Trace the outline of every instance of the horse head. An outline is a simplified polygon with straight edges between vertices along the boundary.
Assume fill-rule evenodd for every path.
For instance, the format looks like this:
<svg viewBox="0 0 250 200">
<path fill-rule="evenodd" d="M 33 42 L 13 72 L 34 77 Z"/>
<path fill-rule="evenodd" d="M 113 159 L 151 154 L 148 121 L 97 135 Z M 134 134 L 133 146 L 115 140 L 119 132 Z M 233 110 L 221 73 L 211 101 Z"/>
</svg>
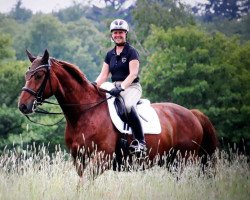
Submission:
<svg viewBox="0 0 250 200">
<path fill-rule="evenodd" d="M 53 95 L 53 89 L 52 91 L 53 85 L 50 76 L 51 78 L 51 69 L 50 71 L 51 66 L 50 65 L 49 54 L 47 50 L 45 50 L 43 55 L 41 58 L 40 56 L 36 57 L 31 54 L 27 49 L 26 51 L 27 55 L 31 63 L 31 65 L 27 71 L 25 75 L 25 79 L 26 81 L 25 85 L 22 89 L 22 92 L 19 98 L 19 101 L 18 106 L 21 112 L 26 115 L 34 112 L 38 105 L 42 104 L 44 100 L 44 99 L 48 98 Z"/>
</svg>

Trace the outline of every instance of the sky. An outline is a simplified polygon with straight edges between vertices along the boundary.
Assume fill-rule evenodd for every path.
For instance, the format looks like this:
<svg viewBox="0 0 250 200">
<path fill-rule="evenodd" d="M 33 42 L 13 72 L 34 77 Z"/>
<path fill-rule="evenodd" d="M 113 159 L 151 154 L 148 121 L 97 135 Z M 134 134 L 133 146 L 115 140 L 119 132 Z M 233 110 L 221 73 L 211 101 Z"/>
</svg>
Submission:
<svg viewBox="0 0 250 200">
<path fill-rule="evenodd" d="M 22 5 L 26 8 L 32 10 L 33 13 L 40 12 L 49 13 L 53 11 L 57 11 L 60 9 L 68 7 L 74 3 L 72 2 L 80 3 L 89 2 L 86 0 L 22 0 Z M 16 4 L 18 0 L 0 0 L 0 12 L 3 13 L 9 12 Z M 193 5 L 195 5 L 196 2 L 206 2 L 206 0 L 181 0 L 184 2 Z M 97 6 L 102 6 L 99 0 L 91 0 L 90 2 L 96 5 Z"/>
</svg>

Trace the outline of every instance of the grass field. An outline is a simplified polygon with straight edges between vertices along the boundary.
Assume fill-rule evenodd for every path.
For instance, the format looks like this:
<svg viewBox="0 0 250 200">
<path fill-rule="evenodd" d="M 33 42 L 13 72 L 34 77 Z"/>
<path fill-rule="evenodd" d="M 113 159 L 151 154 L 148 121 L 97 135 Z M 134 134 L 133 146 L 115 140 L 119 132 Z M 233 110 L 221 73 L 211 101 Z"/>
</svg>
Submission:
<svg viewBox="0 0 250 200">
<path fill-rule="evenodd" d="M 190 199 L 194 200 L 207 199 L 226 199 L 240 199 L 245 200 L 250 199 L 250 167 L 246 156 L 231 153 L 229 154 L 222 151 L 216 153 L 217 161 L 216 168 L 208 167 L 205 174 L 201 173 L 199 165 L 190 163 L 182 167 L 170 172 L 164 167 L 155 166 L 150 169 L 142 171 L 118 172 L 108 170 L 93 180 L 88 175 L 90 171 L 86 170 L 87 177 L 80 181 L 69 155 L 65 152 L 58 150 L 53 154 L 49 154 L 43 146 L 40 150 L 33 151 L 29 150 L 6 150 L 1 154 L 0 161 L 0 200 L 31 200 L 59 200 L 70 199 L 74 200 L 81 199 L 120 199 L 118 200 L 127 199 L 150 199 L 154 200 L 169 199 Z"/>
</svg>

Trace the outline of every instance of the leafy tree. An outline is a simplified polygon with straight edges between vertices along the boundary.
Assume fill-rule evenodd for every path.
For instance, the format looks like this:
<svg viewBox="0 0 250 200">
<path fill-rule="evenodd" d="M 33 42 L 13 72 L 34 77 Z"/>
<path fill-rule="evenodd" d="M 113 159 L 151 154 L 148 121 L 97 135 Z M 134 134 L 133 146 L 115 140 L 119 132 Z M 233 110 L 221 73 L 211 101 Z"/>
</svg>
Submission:
<svg viewBox="0 0 250 200">
<path fill-rule="evenodd" d="M 107 6 L 112 6 L 113 8 L 120 9 L 126 2 L 126 0 L 104 0 L 104 2 L 105 2 Z"/>
<path fill-rule="evenodd" d="M 246 119 L 250 116 L 249 107 L 250 102 L 249 97 L 249 67 L 250 57 L 248 51 L 250 46 L 249 43 L 241 46 L 237 38 L 229 38 L 222 34 L 218 33 L 211 35 L 205 32 L 199 27 L 187 26 L 189 27 L 178 27 L 165 31 L 161 28 L 153 27 L 152 35 L 147 38 L 146 42 L 147 48 L 151 49 L 152 55 L 148 57 L 148 63 L 143 70 L 142 77 L 142 83 L 145 93 L 143 93 L 153 101 L 167 101 L 174 102 L 189 108 L 198 108 L 205 112 L 213 121 L 221 137 L 237 142 L 242 138 L 250 139 L 249 132 L 250 128 Z"/>
<path fill-rule="evenodd" d="M 65 26 L 67 30 L 67 35 L 70 41 L 67 45 L 67 50 L 68 48 L 67 54 L 65 54 L 64 58 L 76 64 L 86 75 L 90 80 L 94 80 L 99 72 L 103 59 L 105 46 L 102 41 L 105 40 L 105 36 L 95 27 L 95 23 L 93 21 L 82 18 L 82 19 L 78 21 L 73 23 L 69 23 Z"/>
<path fill-rule="evenodd" d="M 17 109 L 17 102 L 20 89 L 24 82 L 23 78 L 24 70 L 26 67 L 27 63 L 22 62 L 10 61 L 9 60 L 11 57 L 13 60 L 13 50 L 11 49 L 9 39 L 5 39 L 9 37 L 6 37 L 3 41 L 3 37 L 1 34 L 0 39 L 0 55 L 1 59 L 0 64 L 0 109 L 1 107 L 0 114 L 0 137 L 8 138 L 9 133 L 16 134 L 21 134 L 21 125 L 25 119 L 21 117 L 20 113 Z"/>
<path fill-rule="evenodd" d="M 99 30 L 106 31 L 106 29 L 109 25 L 111 21 L 117 18 L 125 19 L 127 21 L 131 24 L 132 18 L 132 14 L 131 14 L 134 7 L 134 5 L 133 4 L 127 7 L 126 7 L 123 5 L 127 3 L 126 2 L 122 3 L 119 3 L 119 2 L 123 2 L 123 1 L 106 1 L 106 5 L 104 8 L 100 8 L 96 6 L 93 5 L 93 6 L 86 9 L 85 16 L 86 18 L 94 21 L 99 23 L 98 24 Z M 114 2 L 118 2 L 118 3 L 116 3 Z"/>
<path fill-rule="evenodd" d="M 27 120 L 20 112 L 17 108 L 11 108 L 1 107 L 0 116 L 1 120 L 0 127 L 0 151 L 7 145 L 9 146 L 15 143 L 15 145 L 20 145 L 20 143 L 25 144 L 23 145 L 30 144 L 42 145 L 44 144 L 47 146 L 49 143 L 49 149 L 53 151 L 56 145 L 60 144 L 62 148 L 66 148 L 64 140 L 64 126 L 65 122 L 63 120 L 60 124 L 52 126 L 38 125 L 34 123 Z M 32 115 L 32 120 L 39 123 L 48 124 L 52 124 L 58 122 L 62 116 L 53 116 L 55 117 L 48 116 L 44 116 Z"/>
<path fill-rule="evenodd" d="M 65 29 L 62 23 L 58 21 L 54 16 L 48 15 L 38 14 L 40 15 L 35 15 L 31 20 L 29 24 L 28 32 L 25 37 L 26 37 L 25 40 L 26 48 L 30 49 L 34 52 L 41 53 L 46 49 L 48 49 L 54 57 L 58 58 L 63 57 L 65 51 L 67 51 L 66 34 Z"/>
<path fill-rule="evenodd" d="M 4 34 L 9 35 L 12 39 L 14 44 L 14 37 L 19 34 L 22 33 L 24 25 L 9 17 L 5 14 L 1 14 L 0 12 L 0 32 Z"/>
<path fill-rule="evenodd" d="M 188 13 L 185 6 L 180 1 L 172 0 L 137 0 L 136 5 L 136 6 L 133 11 L 133 17 L 135 21 L 136 29 L 136 34 L 137 34 L 140 41 L 142 41 L 149 35 L 150 31 L 150 27 L 152 24 L 159 27 L 163 27 L 166 30 L 172 27 L 185 25 L 190 23 L 194 25 L 194 20 L 190 13 Z"/>
<path fill-rule="evenodd" d="M 25 120 L 21 114 L 18 110 L 17 107 L 8 107 L 5 105 L 1 105 L 0 114 L 1 123 L 0 124 L 0 138 L 2 138 L 7 139 L 10 134 L 20 135 L 22 131 L 21 126 L 21 125 Z M 2 142 L 0 142 L 0 147 L 2 143 L 2 145 L 7 145 Z M 12 140 L 11 142 L 13 142 Z"/>
<path fill-rule="evenodd" d="M 0 61 L 4 59 L 13 59 L 14 57 L 14 51 L 11 47 L 12 41 L 10 37 L 4 34 L 3 35 L 0 31 Z"/>
<path fill-rule="evenodd" d="M 241 24 L 242 28 L 242 38 L 249 41 L 250 39 L 250 16 L 248 13 L 248 15 L 242 18 L 242 26 Z"/>
<path fill-rule="evenodd" d="M 56 17 L 49 15 L 35 15 L 27 25 L 28 27 L 23 33 L 16 37 L 16 41 L 14 45 L 17 52 L 17 59 L 26 59 L 24 49 L 28 48 L 29 49 L 37 54 L 42 53 L 44 49 L 48 49 L 51 56 L 60 59 L 73 63 L 77 65 L 83 70 L 87 77 L 93 80 L 97 75 L 99 71 L 98 67 L 101 66 L 102 58 L 104 56 L 100 54 L 100 50 L 104 48 L 102 41 L 104 39 L 104 35 L 96 27 L 96 22 L 82 18 L 80 20 L 64 24 L 59 21 Z"/>
<path fill-rule="evenodd" d="M 7 62 L 6 59 L 0 62 L 0 122 L 1 120 L 0 127 L 0 137 L 1 139 L 0 145 L 7 145 L 9 142 L 12 143 L 8 138 L 10 134 L 14 134 L 18 135 L 22 133 L 22 124 L 25 120 L 17 108 L 17 102 L 18 98 L 21 88 L 24 84 L 23 76 L 27 63 L 23 62 L 15 62 L 17 61 Z"/>
<path fill-rule="evenodd" d="M 230 36 L 238 35 L 243 42 L 249 40 L 250 38 L 250 15 L 246 15 L 248 16 L 245 16 L 240 20 L 235 19 L 233 20 L 224 19 L 216 20 L 215 21 L 202 23 L 202 26 L 204 26 L 208 32 L 212 33 L 218 31 L 225 34 L 225 35 Z"/>
<path fill-rule="evenodd" d="M 8 36 L 1 33 L 0 34 L 0 108 L 1 106 L 0 115 L 0 136 L 3 137 L 7 137 L 8 133 L 10 132 L 14 132 L 19 131 L 21 120 L 19 120 L 13 108 L 12 110 L 9 106 L 15 104 L 15 109 L 16 107 L 15 100 L 17 97 L 17 93 L 16 84 L 19 80 L 18 75 L 20 68 L 22 68 L 22 64 L 20 63 L 16 64 L 16 66 L 12 68 L 12 64 L 9 60 L 14 58 L 14 51 L 11 47 L 11 38 Z"/>
<path fill-rule="evenodd" d="M 72 21 L 77 21 L 82 17 L 84 17 L 84 13 L 86 12 L 87 8 L 83 7 L 81 4 L 74 2 L 74 5 L 64 9 L 59 10 L 58 12 L 54 12 L 53 15 L 59 18 L 60 21 L 66 23 Z"/>
<path fill-rule="evenodd" d="M 9 107 L 15 107 L 17 106 L 17 102 L 18 96 L 22 86 L 24 85 L 24 74 L 27 66 L 27 62 L 18 61 L 14 61 L 10 62 L 1 62 L 0 65 L 0 105 L 6 105 Z"/>
<path fill-rule="evenodd" d="M 221 18 L 225 19 L 225 18 L 230 20 L 234 19 L 238 19 L 245 15 L 249 12 L 249 4 L 250 6 L 249 0 L 210 0 L 206 3 L 202 4 L 202 3 L 198 5 L 198 8 L 196 7 L 195 6 L 193 10 L 200 11 L 198 10 L 204 9 L 204 20 L 207 21 L 211 21 L 215 19 Z"/>
<path fill-rule="evenodd" d="M 23 8 L 21 7 L 22 5 L 22 1 L 20 0 L 18 0 L 14 8 L 13 8 L 9 14 L 9 16 L 19 22 L 25 22 L 32 17 L 32 11 L 28 9 Z"/>
</svg>

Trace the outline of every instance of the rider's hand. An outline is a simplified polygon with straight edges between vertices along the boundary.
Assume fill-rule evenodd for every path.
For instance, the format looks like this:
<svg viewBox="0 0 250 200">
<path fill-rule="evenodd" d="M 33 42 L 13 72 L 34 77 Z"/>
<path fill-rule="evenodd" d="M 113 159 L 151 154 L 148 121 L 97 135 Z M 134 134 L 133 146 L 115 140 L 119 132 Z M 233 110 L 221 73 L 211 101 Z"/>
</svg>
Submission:
<svg viewBox="0 0 250 200">
<path fill-rule="evenodd" d="M 115 88 L 111 89 L 109 93 L 113 96 L 118 97 L 121 91 L 123 91 L 125 90 L 120 87 L 122 86 L 116 86 Z"/>
</svg>

